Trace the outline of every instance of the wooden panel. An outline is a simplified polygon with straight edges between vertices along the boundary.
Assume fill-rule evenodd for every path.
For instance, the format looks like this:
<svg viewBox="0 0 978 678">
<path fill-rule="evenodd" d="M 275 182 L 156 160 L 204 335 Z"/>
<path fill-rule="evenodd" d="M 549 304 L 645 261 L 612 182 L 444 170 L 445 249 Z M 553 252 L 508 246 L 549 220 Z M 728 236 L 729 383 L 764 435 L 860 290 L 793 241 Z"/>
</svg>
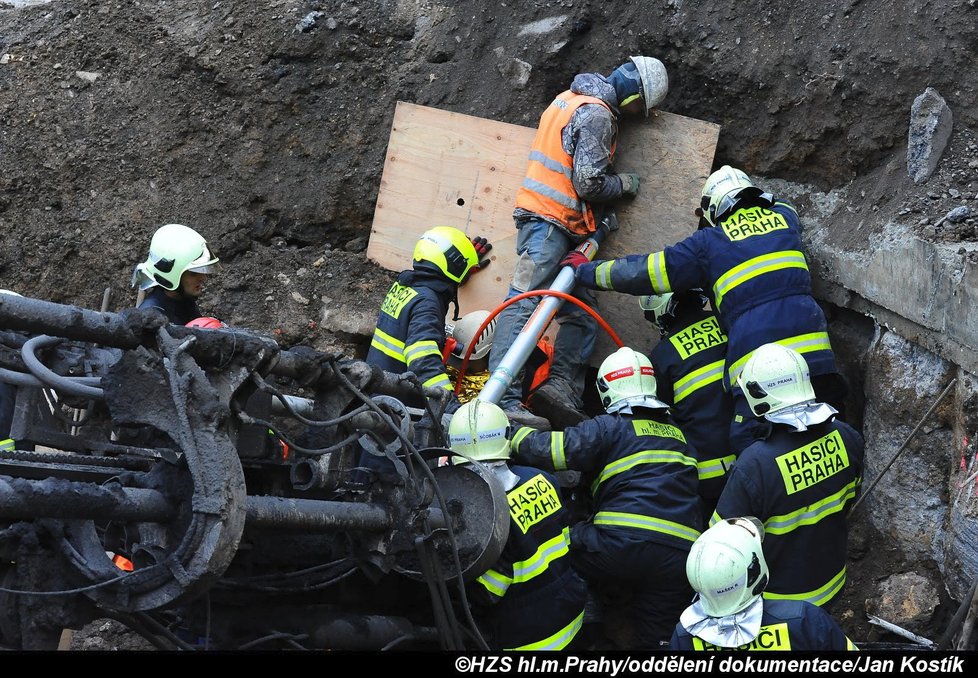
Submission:
<svg viewBox="0 0 978 678">
<path fill-rule="evenodd" d="M 535 129 L 402 102 L 397 103 L 366 256 L 389 270 L 399 271 L 409 267 L 415 241 L 426 229 L 439 225 L 455 226 L 471 236 L 483 235 L 493 243 L 492 264 L 459 290 L 460 312 L 494 308 L 504 300 L 516 259 L 515 245 L 516 233 L 512 215 L 516 192 L 523 178 Z M 692 210 L 697 206 L 702 185 L 710 171 L 719 130 L 717 125 L 661 111 L 648 119 L 624 118 L 616 158 L 616 170 L 638 172 L 642 178 L 639 196 L 618 206 L 620 229 L 608 238 L 598 258 L 650 252 L 683 238 L 697 228 Z M 649 349 L 658 333 L 643 318 L 634 296 L 598 292 L 598 311 L 628 345 L 643 351 Z M 591 363 L 596 365 L 616 347 L 601 331 Z"/>
</svg>

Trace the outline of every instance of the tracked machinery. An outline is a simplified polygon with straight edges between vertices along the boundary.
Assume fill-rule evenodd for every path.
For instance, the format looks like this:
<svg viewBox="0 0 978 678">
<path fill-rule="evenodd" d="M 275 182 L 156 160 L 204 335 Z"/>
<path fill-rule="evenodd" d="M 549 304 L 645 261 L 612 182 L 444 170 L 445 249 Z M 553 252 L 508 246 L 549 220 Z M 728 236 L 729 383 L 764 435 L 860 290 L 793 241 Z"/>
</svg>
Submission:
<svg viewBox="0 0 978 678">
<path fill-rule="evenodd" d="M 449 466 L 441 419 L 446 400 L 444 389 L 424 389 L 413 374 L 391 375 L 355 359 L 301 347 L 285 349 L 261 333 L 237 329 L 202 329 L 171 325 L 156 311 L 101 312 L 24 297 L 0 295 L 0 385 L 15 396 L 8 449 L 0 452 L 0 648 L 34 650 L 55 649 L 63 632 L 105 618 L 117 620 L 163 650 L 281 650 L 484 649 L 484 643 L 469 613 L 464 586 L 498 559 L 508 534 L 509 517 L 504 490 L 479 465 Z"/>
</svg>

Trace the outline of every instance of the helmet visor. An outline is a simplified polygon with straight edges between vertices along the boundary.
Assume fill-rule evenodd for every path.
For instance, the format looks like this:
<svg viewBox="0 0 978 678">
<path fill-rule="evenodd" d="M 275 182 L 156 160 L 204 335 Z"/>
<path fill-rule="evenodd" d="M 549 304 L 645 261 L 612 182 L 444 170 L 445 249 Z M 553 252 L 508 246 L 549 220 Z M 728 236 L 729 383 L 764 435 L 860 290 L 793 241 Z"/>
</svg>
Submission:
<svg viewBox="0 0 978 678">
<path fill-rule="evenodd" d="M 764 541 L 765 531 L 762 521 L 755 517 L 751 516 L 724 519 L 726 523 L 739 527 L 746 530 L 760 542 Z"/>
</svg>

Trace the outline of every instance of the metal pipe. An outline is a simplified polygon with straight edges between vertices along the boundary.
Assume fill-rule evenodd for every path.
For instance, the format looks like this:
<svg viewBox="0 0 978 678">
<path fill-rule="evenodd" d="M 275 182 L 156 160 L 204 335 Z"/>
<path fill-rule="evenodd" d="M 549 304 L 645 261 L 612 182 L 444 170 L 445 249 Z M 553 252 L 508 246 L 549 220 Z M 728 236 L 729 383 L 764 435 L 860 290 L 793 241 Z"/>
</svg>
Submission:
<svg viewBox="0 0 978 678">
<path fill-rule="evenodd" d="M 355 503 L 270 496 L 248 496 L 246 507 L 247 527 L 262 528 L 293 528 L 298 530 L 316 532 L 329 532 L 337 530 L 386 531 L 393 527 L 393 519 L 387 508 L 376 504 Z M 439 509 L 429 508 L 429 525 L 434 529 L 445 527 L 445 517 Z"/>
<path fill-rule="evenodd" d="M 164 522 L 175 518 L 176 510 L 165 495 L 155 490 L 78 482 L 49 478 L 42 480 L 15 479 L 7 477 L 0 477 L 0 518 L 11 520 L 32 520 L 40 518 L 110 520 L 141 522 Z"/>
<path fill-rule="evenodd" d="M 498 403 L 522 368 L 540 339 L 564 302 L 560 297 L 548 296 L 539 302 L 527 322 L 489 378 L 478 396 L 479 400 Z M 565 265 L 560 270 L 554 281 L 548 289 L 568 293 L 572 291 L 576 283 L 575 269 Z M 575 248 L 590 259 L 594 259 L 607 232 L 602 228 Z"/>
</svg>

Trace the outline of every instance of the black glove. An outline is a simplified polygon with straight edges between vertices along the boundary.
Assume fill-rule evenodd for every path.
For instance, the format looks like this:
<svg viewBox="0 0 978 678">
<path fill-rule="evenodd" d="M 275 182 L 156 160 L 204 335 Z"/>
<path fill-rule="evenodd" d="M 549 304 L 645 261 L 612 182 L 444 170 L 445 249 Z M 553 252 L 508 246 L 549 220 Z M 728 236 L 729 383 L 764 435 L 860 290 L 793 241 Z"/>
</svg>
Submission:
<svg viewBox="0 0 978 678">
<path fill-rule="evenodd" d="M 479 262 L 478 266 L 472 269 L 471 274 L 475 274 L 488 266 L 492 261 L 487 257 L 493 246 L 485 237 L 475 237 L 471 239 L 472 244 L 475 249 Z"/>
<path fill-rule="evenodd" d="M 588 257 L 579 251 L 573 250 L 566 255 L 559 263 L 560 267 L 567 266 L 571 266 L 576 271 L 580 265 L 590 263 Z"/>
</svg>

